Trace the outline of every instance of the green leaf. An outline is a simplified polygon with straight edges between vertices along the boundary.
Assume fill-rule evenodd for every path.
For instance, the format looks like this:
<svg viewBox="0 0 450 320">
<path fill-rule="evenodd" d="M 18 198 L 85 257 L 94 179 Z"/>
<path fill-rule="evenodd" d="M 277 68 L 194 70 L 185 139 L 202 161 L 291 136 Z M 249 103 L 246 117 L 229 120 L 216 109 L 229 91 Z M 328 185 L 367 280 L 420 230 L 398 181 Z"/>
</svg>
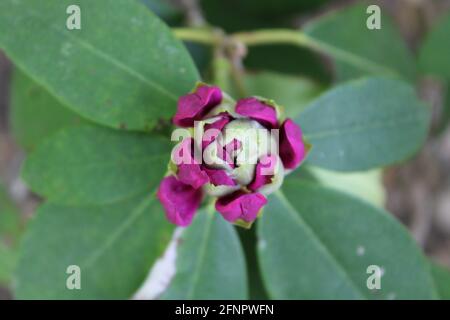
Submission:
<svg viewBox="0 0 450 320">
<path fill-rule="evenodd" d="M 245 83 L 245 87 L 249 95 L 256 95 L 275 100 L 278 104 L 283 106 L 287 117 L 294 117 L 304 110 L 307 104 L 321 93 L 323 89 L 320 85 L 306 78 L 297 77 L 271 72 L 262 72 L 254 74 L 246 74 L 244 79 Z"/>
<path fill-rule="evenodd" d="M 99 204 L 120 201 L 143 192 L 149 192 L 155 188 L 167 170 L 167 164 L 170 158 L 170 141 L 159 137 L 145 134 L 122 132 L 105 128 L 90 126 L 81 126 L 73 128 L 64 129 L 41 144 L 35 150 L 26 160 L 23 170 L 23 177 L 33 191 L 46 197 L 54 202 L 66 204 Z"/>
<path fill-rule="evenodd" d="M 247 278 L 244 255 L 238 236 L 233 226 L 224 220 L 216 211 L 199 211 L 196 216 L 191 226 L 183 231 L 177 250 L 176 271 L 175 275 L 167 290 L 163 295 L 163 299 L 185 299 L 189 300 L 200 299 L 244 299 L 248 298 Z"/>
<path fill-rule="evenodd" d="M 431 264 L 431 268 L 433 279 L 439 295 L 440 299 L 445 300 L 450 300 L 450 271 L 448 268 L 432 263 Z"/>
<path fill-rule="evenodd" d="M 429 110 L 418 100 L 412 87 L 403 82 L 395 80 L 378 78 L 369 78 L 351 82 L 338 86 L 321 96 L 308 107 L 296 119 L 301 126 L 306 138 L 313 146 L 308 161 L 317 166 L 339 171 L 360 171 L 396 163 L 409 157 L 417 151 L 425 140 L 427 134 L 429 121 Z"/>
<path fill-rule="evenodd" d="M 154 194 L 148 194 L 107 206 L 89 206 L 71 207 L 48 203 L 39 208 L 36 216 L 24 238 L 15 279 L 15 294 L 18 299 L 123 299 L 130 298 L 144 280 L 149 269 L 164 250 L 171 238 L 172 226 L 167 222 L 163 212 Z M 65 284 L 70 274 L 66 273 L 70 265 L 77 265 L 80 269 L 81 290 L 69 290 Z"/>
<path fill-rule="evenodd" d="M 437 23 L 435 25 L 427 36 L 421 49 L 419 55 L 419 64 L 422 72 L 439 76 L 450 81 L 450 62 L 449 58 L 450 54 L 450 46 L 449 35 L 448 33 L 450 29 L 450 15 L 446 15 Z"/>
<path fill-rule="evenodd" d="M 317 46 L 322 48 L 337 60 L 335 64 L 337 77 L 341 80 L 349 79 L 369 74 L 395 75 L 409 79 L 413 79 L 416 72 L 414 59 L 406 47 L 404 42 L 388 15 L 383 11 L 381 15 L 381 30 L 371 30 L 367 28 L 366 21 L 370 15 L 366 13 L 368 5 L 358 4 L 323 16 L 307 24 L 304 29 L 305 33 L 315 40 Z"/>
<path fill-rule="evenodd" d="M 13 135 L 19 144 L 28 151 L 34 149 L 40 141 L 55 132 L 67 126 L 86 123 L 82 118 L 65 107 L 43 88 L 32 80 L 22 72 L 16 69 L 13 77 L 12 88 L 11 113 L 10 118 Z"/>
<path fill-rule="evenodd" d="M 7 192 L 4 188 L 0 182 L 0 243 L 2 240 L 6 240 L 9 242 L 15 242 L 17 239 L 21 231 L 21 224 L 19 212 L 17 208 L 12 201 L 9 196 Z"/>
<path fill-rule="evenodd" d="M 0 285 L 7 285 L 10 283 L 13 272 L 16 266 L 17 260 L 17 250 L 8 246 L 1 242 L 0 243 Z"/>
<path fill-rule="evenodd" d="M 147 130 L 155 126 L 160 119 L 169 119 L 175 111 L 178 97 L 191 90 L 198 78 L 198 73 L 190 57 L 184 47 L 172 34 L 169 28 L 139 2 L 126 0 L 82 0 L 76 1 L 81 10 L 81 30 L 67 30 L 66 21 L 69 16 L 66 12 L 67 7 L 74 2 L 70 0 L 32 2 L 24 0 L 6 0 L 0 2 L 0 30 L 10 30 L 0 33 L 0 46 L 17 65 L 62 102 L 76 112 L 93 121 L 116 128 L 126 128 L 132 130 Z"/>
<path fill-rule="evenodd" d="M 390 214 L 348 195 L 296 179 L 288 179 L 284 184 L 283 191 L 271 196 L 258 227 L 258 245 L 260 261 L 266 286 L 272 298 L 279 299 L 428 299 L 436 297 L 428 265 L 416 244 L 404 228 Z M 377 265 L 383 273 L 381 280 L 381 288 L 369 290 L 367 286 L 367 280 L 374 272 L 367 274 L 367 268 L 372 265 Z"/>
<path fill-rule="evenodd" d="M 15 267 L 17 259 L 17 247 L 22 231 L 20 215 L 18 210 L 9 197 L 5 189 L 4 189 L 0 183 L 0 285 L 8 285 L 10 282 L 12 273 Z"/>
<path fill-rule="evenodd" d="M 312 166 L 306 166 L 306 168 L 320 184 L 327 187 L 336 189 L 356 196 L 380 208 L 384 207 L 386 198 L 384 186 L 382 180 L 382 170 L 378 169 L 368 171 L 345 173 L 328 170 Z"/>
</svg>

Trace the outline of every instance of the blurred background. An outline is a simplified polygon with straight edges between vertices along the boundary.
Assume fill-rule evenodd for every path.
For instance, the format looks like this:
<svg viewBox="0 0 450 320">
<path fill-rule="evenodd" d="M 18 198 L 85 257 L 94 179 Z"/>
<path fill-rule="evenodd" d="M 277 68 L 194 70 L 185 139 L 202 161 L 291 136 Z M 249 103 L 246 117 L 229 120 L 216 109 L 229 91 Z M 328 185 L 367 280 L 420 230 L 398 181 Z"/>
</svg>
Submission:
<svg viewBox="0 0 450 320">
<path fill-rule="evenodd" d="M 424 75 L 419 78 L 416 84 L 418 95 L 432 106 L 433 121 L 427 143 L 417 155 L 407 163 L 386 169 L 376 179 L 369 182 L 379 184 L 370 188 L 378 190 L 378 201 L 382 201 L 385 208 L 398 217 L 409 229 L 426 254 L 441 264 L 450 266 L 450 126 L 443 125 L 443 120 L 449 107 L 448 85 L 432 77 Z M 283 0 L 288 4 L 282 7 L 277 6 L 278 1 L 262 0 L 200 0 L 140 0 L 172 26 L 196 25 L 205 21 L 228 32 L 273 27 L 286 27 L 297 28 L 317 16 L 362 1 L 336 0 L 301 0 Z M 9 228 L 9 237 L 5 239 L 0 238 L 0 255 L 10 254 L 2 248 L 15 245 L 15 236 L 21 232 L 40 200 L 28 190 L 19 178 L 20 166 L 28 149 L 26 139 L 17 131 L 12 109 L 12 97 L 23 93 L 31 99 L 38 98 L 33 86 L 15 90 L 13 86 L 14 67 L 0 49 L 0 230 Z M 325 88 L 337 81 L 332 64 L 327 58 L 303 49 L 286 46 L 263 46 L 250 49 L 244 60 L 245 70 L 251 72 L 266 71 L 286 73 L 308 79 L 306 93 L 310 99 L 320 92 L 320 88 Z M 411 51 L 416 54 L 430 29 L 440 17 L 450 12 L 450 0 L 374 0 L 369 2 L 382 7 L 382 13 L 390 16 Z M 206 48 L 190 44 L 189 48 L 199 68 L 204 74 L 208 74 L 211 53 Z M 7 269 L 5 262 L 0 261 L 0 299 L 11 299 L 11 294 L 2 283 L 2 268 Z M 345 190 L 353 182 L 339 176 L 337 180 Z M 36 127 L 33 132 L 38 135 L 42 128 Z M 18 222 L 14 216 L 12 212 L 19 212 Z M 39 107 L 32 116 L 39 117 Z"/>
</svg>

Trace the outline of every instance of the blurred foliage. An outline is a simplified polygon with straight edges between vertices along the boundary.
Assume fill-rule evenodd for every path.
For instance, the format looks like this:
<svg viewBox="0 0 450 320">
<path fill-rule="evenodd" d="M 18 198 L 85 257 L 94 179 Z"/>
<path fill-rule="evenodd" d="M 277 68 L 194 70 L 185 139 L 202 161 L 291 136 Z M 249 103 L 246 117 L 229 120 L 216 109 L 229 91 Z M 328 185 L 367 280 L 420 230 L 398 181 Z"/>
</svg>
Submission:
<svg viewBox="0 0 450 320">
<path fill-rule="evenodd" d="M 258 28 L 281 27 L 289 27 L 295 15 L 299 15 L 317 8 L 330 0 L 280 0 L 276 1 L 270 0 L 228 0 L 224 1 L 210 0 L 201 0 L 201 6 L 208 22 L 222 28 L 228 32 L 232 32 L 242 30 L 249 30 Z"/>
<path fill-rule="evenodd" d="M 169 1 L 165 0 L 140 0 L 143 4 L 147 6 L 150 10 L 170 25 L 174 24 L 178 24 L 182 19 L 182 12 L 175 6 Z"/>
<path fill-rule="evenodd" d="M 251 70 L 266 70 L 289 74 L 292 75 L 301 75 L 305 77 L 309 77 L 315 81 L 326 84 L 331 81 L 331 75 L 318 55 L 307 49 L 296 47 L 289 45 L 260 45 L 262 46 L 253 47 L 249 49 L 247 57 L 244 59 L 244 63 L 247 68 Z"/>
<path fill-rule="evenodd" d="M 12 273 L 16 264 L 17 256 L 18 243 L 22 232 L 21 221 L 18 210 L 9 197 L 7 192 L 0 183 L 0 285 L 4 285 L 10 282 Z"/>
<path fill-rule="evenodd" d="M 365 4 L 356 4 L 337 11 L 333 11 L 308 22 L 304 27 L 305 33 L 329 48 L 331 56 L 335 58 L 335 70 L 337 79 L 341 81 L 355 78 L 363 75 L 374 74 L 400 76 L 413 82 L 416 73 L 415 68 L 416 64 L 411 53 L 407 48 L 404 41 L 388 15 L 383 12 L 382 19 L 382 28 L 378 30 L 371 30 L 366 27 L 367 13 Z M 347 62 L 343 62 L 341 58 L 345 56 L 348 60 L 352 60 L 356 63 L 352 66 Z M 354 66 L 357 62 L 358 67 Z"/>
<path fill-rule="evenodd" d="M 296 77 L 280 73 L 268 72 L 261 72 L 257 73 L 247 73 L 244 78 L 245 87 L 249 95 L 255 95 L 274 100 L 277 104 L 283 107 L 286 117 L 294 117 L 301 113 L 311 101 L 319 96 L 323 92 L 324 87 L 305 77 Z"/>
<path fill-rule="evenodd" d="M 450 270 L 446 267 L 441 266 L 431 262 L 431 266 L 432 274 L 438 293 L 440 298 L 446 300 L 450 300 Z"/>
<path fill-rule="evenodd" d="M 450 14 L 446 14 L 437 21 L 426 36 L 419 53 L 419 65 L 422 73 L 439 78 L 442 82 L 445 90 L 444 95 L 444 110 L 441 122 L 441 128 L 443 128 L 450 123 L 450 41 L 449 33 L 450 29 Z"/>
</svg>

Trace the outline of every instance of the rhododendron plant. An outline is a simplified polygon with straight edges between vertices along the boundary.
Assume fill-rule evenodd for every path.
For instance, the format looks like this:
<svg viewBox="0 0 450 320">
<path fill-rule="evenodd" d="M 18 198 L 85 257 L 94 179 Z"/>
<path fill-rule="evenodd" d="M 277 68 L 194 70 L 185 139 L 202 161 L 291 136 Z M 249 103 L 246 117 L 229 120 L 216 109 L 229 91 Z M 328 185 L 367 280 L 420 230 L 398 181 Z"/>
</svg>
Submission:
<svg viewBox="0 0 450 320">
<path fill-rule="evenodd" d="M 307 148 L 299 126 L 290 119 L 283 119 L 282 108 L 273 101 L 257 97 L 244 98 L 236 102 L 219 88 L 200 83 L 193 92 L 181 97 L 178 102 L 178 108 L 173 120 L 174 124 L 180 127 L 193 129 L 185 132 L 187 136 L 173 149 L 169 175 L 163 179 L 157 193 L 159 199 L 164 207 L 168 220 L 179 226 L 186 226 L 190 224 L 205 194 L 216 198 L 215 208 L 227 221 L 248 226 L 254 221 L 267 201 L 267 196 L 280 188 L 285 174 L 298 167 L 306 156 Z"/>
<path fill-rule="evenodd" d="M 430 83 L 443 80 L 439 88 L 444 92 L 449 78 L 449 51 L 433 49 L 448 42 L 449 19 L 432 32 L 423 51 L 419 43 L 425 33 L 416 31 L 425 23 L 415 23 L 408 35 L 412 46 L 407 46 L 388 13 L 413 3 L 405 0 L 401 6 L 389 6 L 389 11 L 363 1 L 344 1 L 337 7 L 329 0 L 185 0 L 0 0 L 0 118 L 8 113 L 10 124 L 0 120 L 0 183 L 8 184 L 0 190 L 0 294 L 23 299 L 235 299 L 429 299 L 449 297 L 450 275 L 432 265 L 403 222 L 412 220 L 401 210 L 390 215 L 392 196 L 423 191 L 418 182 L 423 170 L 407 170 L 415 183 L 403 183 L 403 174 L 392 174 L 406 161 L 414 161 L 439 117 L 436 94 L 417 94 Z M 421 213 L 434 205 L 417 196 L 418 214 L 412 210 L 420 240 L 428 232 L 436 244 L 442 236 Z M 424 16 L 439 10 L 423 10 L 434 1 L 421 1 L 407 18 Z M 25 211 L 10 219 L 11 205 L 5 205 L 2 189 Z M 222 305 L 230 307 L 251 310 L 252 302 Z M 434 147 L 424 149 L 425 161 L 435 153 Z M 190 308 L 171 313 L 182 319 Z M 433 97 L 432 106 L 423 99 Z M 403 191 L 391 187 L 404 184 Z M 217 303 L 214 313 L 221 317 Z M 375 1 L 386 6 L 389 1 Z"/>
</svg>

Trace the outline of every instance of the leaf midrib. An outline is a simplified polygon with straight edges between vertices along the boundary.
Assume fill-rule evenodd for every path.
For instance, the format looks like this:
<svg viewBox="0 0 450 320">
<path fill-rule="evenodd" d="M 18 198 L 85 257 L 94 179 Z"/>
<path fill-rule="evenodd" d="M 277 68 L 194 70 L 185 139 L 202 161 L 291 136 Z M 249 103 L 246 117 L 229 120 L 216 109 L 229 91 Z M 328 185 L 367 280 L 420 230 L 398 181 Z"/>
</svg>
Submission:
<svg viewBox="0 0 450 320">
<path fill-rule="evenodd" d="M 99 163 L 88 163 L 90 164 L 82 163 L 69 163 L 67 162 L 63 163 L 62 167 L 66 168 L 69 166 L 74 168 L 93 169 L 100 167 L 122 167 L 123 165 L 136 163 L 147 162 L 161 158 L 167 158 L 168 154 L 162 154 L 160 155 L 153 155 L 140 158 L 136 158 L 130 159 L 120 160 L 109 162 L 102 161 L 101 159 Z M 53 168 L 60 168 L 57 166 L 53 166 Z"/>
<path fill-rule="evenodd" d="M 306 230 L 311 236 L 311 237 L 321 250 L 330 260 L 335 266 L 338 272 L 342 274 L 357 294 L 362 298 L 367 299 L 363 292 L 358 288 L 354 281 L 346 271 L 344 267 L 340 263 L 336 257 L 331 253 L 327 247 L 317 235 L 310 226 L 301 216 L 295 209 L 282 192 L 283 191 L 277 191 L 275 194 L 278 198 L 281 203 L 286 207 L 288 213 L 293 217 L 295 222 Z"/>
<path fill-rule="evenodd" d="M 380 64 L 380 63 L 370 59 L 368 59 L 352 52 L 326 42 L 317 38 L 310 34 L 307 35 L 311 42 L 311 45 L 319 50 L 322 50 L 332 56 L 337 60 L 347 63 L 361 70 L 370 72 L 375 74 L 380 73 L 390 75 L 397 77 L 403 77 L 396 70 L 392 69 L 392 67 Z"/>
<path fill-rule="evenodd" d="M 70 39 L 76 44 L 78 43 L 80 46 L 86 49 L 86 51 L 91 52 L 95 56 L 99 57 L 104 60 L 109 62 L 118 69 L 124 72 L 146 84 L 148 86 L 153 88 L 169 98 L 174 101 L 177 101 L 178 97 L 156 83 L 151 79 L 147 78 L 142 74 L 135 70 L 129 67 L 125 64 L 113 57 L 102 51 L 98 49 L 90 43 L 78 37 L 73 36 L 69 33 L 61 31 L 56 25 L 52 24 L 46 24 L 46 20 L 42 19 L 38 12 L 28 8 L 29 17 L 33 17 L 42 22 L 52 30 L 59 34 L 64 38 Z"/>
<path fill-rule="evenodd" d="M 416 113 L 414 116 L 406 117 L 399 117 L 401 120 L 393 122 L 394 121 L 387 121 L 371 122 L 370 124 L 358 125 L 352 125 L 324 131 L 311 133 L 305 132 L 305 137 L 308 139 L 315 139 L 313 140 L 323 139 L 344 134 L 353 133 L 358 133 L 375 129 L 395 127 L 399 125 L 410 124 L 414 123 L 420 119 L 420 114 Z"/>
<path fill-rule="evenodd" d="M 142 215 L 145 210 L 155 199 L 155 193 L 152 194 L 140 202 L 140 203 L 117 228 L 116 231 L 110 234 L 105 241 L 104 244 L 95 249 L 92 253 L 88 255 L 84 261 L 80 263 L 80 267 L 88 269 L 94 265 L 97 261 L 107 250 L 113 246 L 116 241 L 124 234 L 128 228 L 132 226 L 135 221 Z"/>
</svg>

